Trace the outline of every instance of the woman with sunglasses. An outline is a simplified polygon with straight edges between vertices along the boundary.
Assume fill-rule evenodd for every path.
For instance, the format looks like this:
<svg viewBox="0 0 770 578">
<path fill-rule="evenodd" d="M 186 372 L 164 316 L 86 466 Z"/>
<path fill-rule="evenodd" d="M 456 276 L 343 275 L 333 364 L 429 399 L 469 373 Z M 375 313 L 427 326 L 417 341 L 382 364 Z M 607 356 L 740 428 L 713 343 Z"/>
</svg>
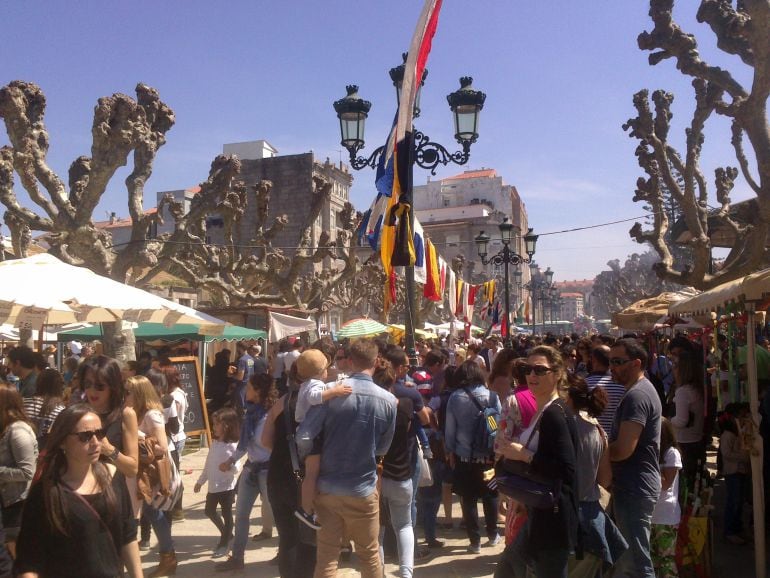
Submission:
<svg viewBox="0 0 770 578">
<path fill-rule="evenodd" d="M 513 544 L 507 547 L 494 575 L 498 578 L 508 577 L 525 578 L 528 565 L 538 578 L 566 578 L 569 555 L 577 543 L 578 523 L 576 492 L 576 445 L 577 435 L 574 416 L 561 397 L 568 385 L 564 360 L 556 349 L 546 346 L 537 346 L 529 352 L 526 365 L 522 369 L 526 375 L 528 385 L 536 400 L 538 411 L 531 423 L 521 434 L 518 441 L 508 442 L 500 438 L 495 450 L 509 459 L 529 463 L 535 473 L 558 482 L 557 505 L 551 508 L 527 507 L 528 518 Z"/>
<path fill-rule="evenodd" d="M 101 443 L 102 456 L 112 462 L 128 481 L 130 494 L 136 494 L 136 477 L 138 469 L 138 425 L 136 413 L 133 408 L 124 406 L 124 393 L 122 371 L 117 361 L 104 355 L 98 355 L 83 361 L 78 369 L 78 381 L 85 395 L 85 401 L 101 419 L 106 435 Z"/>
<path fill-rule="evenodd" d="M 112 465 L 101 461 L 102 443 L 106 435 L 99 416 L 83 403 L 67 407 L 59 414 L 49 433 L 42 477 L 30 490 L 19 537 L 15 569 L 19 578 L 106 578 L 122 576 L 124 565 L 131 578 L 143 577 L 136 539 L 136 527 L 123 474 Z"/>
<path fill-rule="evenodd" d="M 38 455 L 38 447 L 36 435 L 23 410 L 22 397 L 17 390 L 6 385 L 0 385 L 0 502 L 2 506 L 2 521 L 6 534 L 6 544 L 10 553 L 14 555 L 16 538 L 21 524 L 22 511 L 36 467 Z"/>
</svg>

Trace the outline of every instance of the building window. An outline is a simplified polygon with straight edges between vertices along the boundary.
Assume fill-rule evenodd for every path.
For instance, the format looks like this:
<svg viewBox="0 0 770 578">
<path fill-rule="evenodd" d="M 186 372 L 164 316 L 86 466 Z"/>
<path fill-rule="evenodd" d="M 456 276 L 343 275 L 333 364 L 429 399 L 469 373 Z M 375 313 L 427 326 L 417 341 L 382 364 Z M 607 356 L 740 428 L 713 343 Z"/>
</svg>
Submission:
<svg viewBox="0 0 770 578">
<path fill-rule="evenodd" d="M 442 206 L 445 207 L 449 207 L 451 203 L 451 201 L 450 197 L 446 196 L 443 196 L 442 199 Z"/>
<path fill-rule="evenodd" d="M 447 234 L 445 238 L 446 244 L 446 245 L 450 247 L 457 247 L 460 241 L 460 235 L 458 234 Z"/>
</svg>

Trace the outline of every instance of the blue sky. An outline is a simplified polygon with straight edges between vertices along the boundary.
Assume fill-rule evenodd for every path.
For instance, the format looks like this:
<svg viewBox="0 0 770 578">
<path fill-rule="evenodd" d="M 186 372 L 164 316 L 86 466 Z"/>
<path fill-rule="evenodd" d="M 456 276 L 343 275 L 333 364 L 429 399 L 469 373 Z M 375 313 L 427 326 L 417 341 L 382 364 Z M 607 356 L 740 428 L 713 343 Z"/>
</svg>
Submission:
<svg viewBox="0 0 770 578">
<path fill-rule="evenodd" d="M 146 189 L 145 206 L 154 206 L 156 191 L 189 187 L 206 178 L 210 163 L 226 142 L 266 139 L 284 155 L 312 151 L 319 157 L 340 160 L 339 127 L 331 102 L 343 96 L 345 84 L 359 84 L 361 95 L 373 103 L 367 126 L 367 151 L 383 143 L 395 108 L 395 93 L 387 73 L 407 47 L 422 2 L 417 0 L 300 2 L 284 0 L 214 2 L 198 0 L 108 3 L 84 0 L 76 2 L 9 1 L 3 4 L 4 44 L 0 64 L 0 85 L 18 78 L 38 83 L 48 98 L 46 121 L 51 137 L 50 163 L 64 178 L 71 160 L 90 152 L 92 111 L 98 97 L 120 92 L 133 95 L 137 81 L 153 85 L 176 114 L 176 122 L 157 158 L 154 173 Z M 449 176 L 465 169 L 493 168 L 520 191 L 536 232 L 545 233 L 642 216 L 642 206 L 631 201 L 639 170 L 633 153 L 637 143 L 627 137 L 620 127 L 633 114 L 632 95 L 641 88 L 662 88 L 675 92 L 673 136 L 680 143 L 691 112 L 692 88 L 669 61 L 652 68 L 636 44 L 637 34 L 651 28 L 647 2 L 609 0 L 534 2 L 507 0 L 445 0 L 428 65 L 429 71 L 417 127 L 440 143 L 453 146 L 452 121 L 445 96 L 457 88 L 459 76 L 472 75 L 475 87 L 487 93 L 478 143 L 473 146 L 468 166 L 442 168 L 436 177 Z M 593 278 L 609 261 L 644 249 L 627 237 L 631 222 L 579 232 L 541 236 L 535 259 L 556 271 L 555 280 Z M 734 163 L 726 124 L 711 121 L 703 154 L 703 170 L 711 181 L 715 166 Z M 728 68 L 742 67 L 736 59 L 715 55 L 711 31 L 693 21 L 691 2 L 676 13 L 686 30 L 697 33 L 704 56 Z M 101 220 L 110 210 L 126 216 L 125 169 L 115 176 L 94 217 Z M 351 198 L 359 210 L 368 207 L 374 194 L 372 171 L 357 172 Z M 747 197 L 745 184 L 739 181 L 733 200 Z M 415 183 L 424 183 L 429 174 L 418 170 Z M 3 131 L 0 145 L 8 143 Z"/>
</svg>

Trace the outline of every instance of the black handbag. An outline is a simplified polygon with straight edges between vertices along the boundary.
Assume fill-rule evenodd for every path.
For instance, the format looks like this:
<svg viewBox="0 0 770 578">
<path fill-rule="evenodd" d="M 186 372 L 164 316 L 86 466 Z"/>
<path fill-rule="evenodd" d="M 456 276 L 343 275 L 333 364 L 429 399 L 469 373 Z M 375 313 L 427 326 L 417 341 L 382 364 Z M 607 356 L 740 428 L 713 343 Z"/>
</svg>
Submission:
<svg viewBox="0 0 770 578">
<path fill-rule="evenodd" d="M 498 461 L 495 468 L 496 472 L 495 479 L 496 489 L 501 493 L 529 507 L 558 510 L 558 506 L 561 490 L 561 480 L 556 480 L 535 472 L 530 463 L 505 458 Z M 539 431 L 541 413 L 524 447 L 527 449 L 535 433 Z"/>
</svg>

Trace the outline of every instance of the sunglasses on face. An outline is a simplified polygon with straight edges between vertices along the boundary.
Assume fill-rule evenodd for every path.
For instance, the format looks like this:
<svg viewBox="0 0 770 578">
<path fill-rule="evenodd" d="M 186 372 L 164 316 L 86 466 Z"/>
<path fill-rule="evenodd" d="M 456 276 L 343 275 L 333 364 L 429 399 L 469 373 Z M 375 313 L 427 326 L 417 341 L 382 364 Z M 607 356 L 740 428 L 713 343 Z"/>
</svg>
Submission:
<svg viewBox="0 0 770 578">
<path fill-rule="evenodd" d="M 83 389 L 86 390 L 93 388 L 97 391 L 103 391 L 107 389 L 109 387 L 105 384 L 101 383 L 97 383 L 89 381 L 85 381 L 83 384 Z"/>
<path fill-rule="evenodd" d="M 627 363 L 632 360 L 625 358 L 612 358 L 609 360 L 611 365 L 615 366 L 619 366 L 627 364 Z"/>
<path fill-rule="evenodd" d="M 522 365 L 521 370 L 523 375 L 528 375 L 532 372 L 534 372 L 536 376 L 543 376 L 554 370 L 549 367 L 541 365 Z"/>
<path fill-rule="evenodd" d="M 74 432 L 69 435 L 76 436 L 81 443 L 86 443 L 90 441 L 94 436 L 100 441 L 105 437 L 106 433 L 104 429 L 100 429 L 96 430 L 91 430 L 79 432 Z"/>
</svg>

